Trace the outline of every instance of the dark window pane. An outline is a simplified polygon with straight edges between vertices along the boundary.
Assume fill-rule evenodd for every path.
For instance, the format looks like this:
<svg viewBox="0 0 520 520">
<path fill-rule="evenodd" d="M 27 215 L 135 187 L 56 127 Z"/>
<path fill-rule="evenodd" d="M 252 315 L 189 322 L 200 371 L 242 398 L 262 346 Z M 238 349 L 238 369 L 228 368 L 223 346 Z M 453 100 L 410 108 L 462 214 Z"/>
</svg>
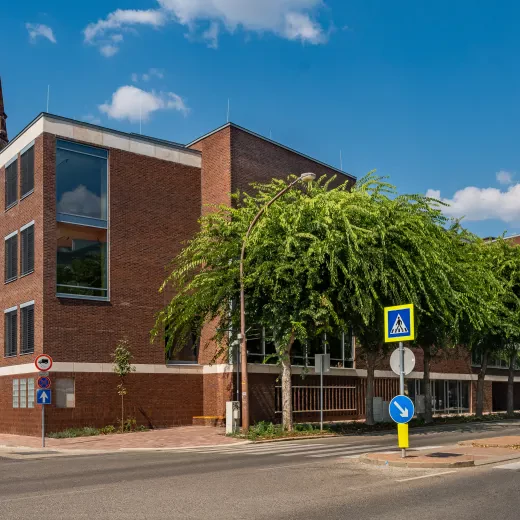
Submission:
<svg viewBox="0 0 520 520">
<path fill-rule="evenodd" d="M 21 231 L 21 275 L 28 274 L 34 270 L 34 226 L 31 226 Z"/>
<path fill-rule="evenodd" d="M 12 311 L 5 314 L 5 329 L 4 340 L 5 356 L 15 356 L 17 353 L 17 311 Z"/>
<path fill-rule="evenodd" d="M 17 159 L 7 167 L 5 171 L 5 207 L 7 208 L 14 204 L 17 200 Z"/>
<path fill-rule="evenodd" d="M 105 298 L 108 294 L 107 249 L 107 232 L 103 229 L 57 223 L 57 294 L 80 295 Z"/>
<path fill-rule="evenodd" d="M 21 195 L 22 197 L 34 189 L 34 145 L 24 153 L 21 157 Z"/>
<path fill-rule="evenodd" d="M 330 363 L 331 367 L 336 367 L 343 368 L 342 336 L 341 331 L 336 333 L 330 333 L 326 335 L 327 345 L 327 353 L 330 354 Z"/>
<path fill-rule="evenodd" d="M 57 212 L 60 220 L 65 222 L 67 216 L 83 217 L 90 219 L 107 220 L 107 151 L 58 140 L 56 154 L 56 194 Z"/>
<path fill-rule="evenodd" d="M 263 345 L 262 331 L 262 327 L 253 327 L 246 333 L 247 345 L 247 354 L 248 362 L 255 363 L 262 363 L 264 359 L 263 350 L 262 343 Z"/>
<path fill-rule="evenodd" d="M 18 249 L 18 237 L 19 236 L 15 235 L 10 238 L 4 241 L 5 253 L 5 282 L 11 281 L 17 278 L 17 269 L 18 257 L 17 253 Z"/>
<path fill-rule="evenodd" d="M 199 344 L 197 338 L 195 334 L 193 334 L 190 340 L 179 350 L 173 349 L 168 352 L 167 351 L 166 360 L 167 364 L 184 363 L 197 363 L 198 359 L 198 352 Z M 166 334 L 166 343 L 167 341 L 167 332 Z M 175 353 L 174 350 L 178 350 Z"/>
<path fill-rule="evenodd" d="M 21 326 L 22 330 L 21 353 L 23 354 L 34 353 L 34 306 L 32 305 L 30 306 L 26 306 L 21 309 Z"/>
</svg>

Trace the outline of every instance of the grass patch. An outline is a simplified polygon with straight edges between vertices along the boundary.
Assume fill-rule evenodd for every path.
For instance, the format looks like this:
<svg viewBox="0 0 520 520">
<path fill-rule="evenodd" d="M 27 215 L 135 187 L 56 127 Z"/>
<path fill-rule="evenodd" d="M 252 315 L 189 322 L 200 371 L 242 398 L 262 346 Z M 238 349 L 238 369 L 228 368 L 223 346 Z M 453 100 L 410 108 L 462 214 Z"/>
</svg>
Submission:
<svg viewBox="0 0 520 520">
<path fill-rule="evenodd" d="M 108 425 L 101 428 L 90 427 L 74 428 L 69 428 L 59 432 L 48 433 L 46 437 L 59 439 L 64 438 L 71 438 L 114 434 L 121 433 L 121 429 L 120 426 Z M 142 425 L 137 425 L 135 419 L 128 419 L 124 425 L 124 431 L 123 433 L 148 431 L 146 430 L 150 429 Z"/>
</svg>

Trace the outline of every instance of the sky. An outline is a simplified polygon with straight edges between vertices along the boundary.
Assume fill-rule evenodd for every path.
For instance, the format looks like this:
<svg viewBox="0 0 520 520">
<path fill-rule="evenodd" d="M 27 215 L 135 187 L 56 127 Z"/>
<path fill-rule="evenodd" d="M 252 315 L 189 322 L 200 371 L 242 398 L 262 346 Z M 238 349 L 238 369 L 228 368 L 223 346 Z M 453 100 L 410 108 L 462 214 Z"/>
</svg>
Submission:
<svg viewBox="0 0 520 520">
<path fill-rule="evenodd" d="M 401 193 L 424 193 L 449 203 L 444 210 L 448 216 L 463 217 L 467 227 L 482 236 L 520 233 L 520 64 L 520 4 L 510 1 L 491 2 L 458 0 L 432 2 L 353 0 L 92 0 L 85 2 L 27 0 L 11 3 L 1 11 L 2 56 L 0 65 L 10 138 L 23 129 L 39 112 L 46 110 L 48 84 L 50 88 L 49 112 L 117 129 L 185 143 L 225 123 L 229 111 L 230 120 L 361 178 L 371 170 L 388 177 Z"/>
</svg>

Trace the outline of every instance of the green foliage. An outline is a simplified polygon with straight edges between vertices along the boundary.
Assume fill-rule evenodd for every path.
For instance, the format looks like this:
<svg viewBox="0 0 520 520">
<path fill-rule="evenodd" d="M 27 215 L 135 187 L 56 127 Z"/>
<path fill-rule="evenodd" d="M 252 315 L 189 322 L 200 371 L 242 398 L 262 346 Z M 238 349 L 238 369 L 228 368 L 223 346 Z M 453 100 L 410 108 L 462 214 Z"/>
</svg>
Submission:
<svg viewBox="0 0 520 520">
<path fill-rule="evenodd" d="M 281 424 L 274 424 L 271 422 L 265 421 L 261 421 L 250 427 L 245 436 L 250 440 L 271 439 L 295 435 L 296 436 L 315 435 L 329 432 L 327 428 L 322 432 L 318 425 L 308 424 L 295 424 L 294 431 L 290 432 L 286 431 Z"/>
<path fill-rule="evenodd" d="M 121 429 L 117 428 L 113 425 L 108 425 L 98 429 L 94 427 L 70 428 L 59 432 L 49 433 L 47 437 L 56 439 L 63 438 L 72 438 L 89 436 L 106 435 L 121 433 Z M 128 418 L 124 424 L 124 432 L 146 431 L 149 429 L 144 426 L 136 424 L 136 418 Z"/>
<path fill-rule="evenodd" d="M 126 338 L 122 338 L 118 343 L 116 347 L 112 356 L 114 363 L 113 371 L 121 378 L 123 378 L 132 372 L 135 372 L 136 369 L 131 363 L 132 356 L 129 342 Z"/>
</svg>

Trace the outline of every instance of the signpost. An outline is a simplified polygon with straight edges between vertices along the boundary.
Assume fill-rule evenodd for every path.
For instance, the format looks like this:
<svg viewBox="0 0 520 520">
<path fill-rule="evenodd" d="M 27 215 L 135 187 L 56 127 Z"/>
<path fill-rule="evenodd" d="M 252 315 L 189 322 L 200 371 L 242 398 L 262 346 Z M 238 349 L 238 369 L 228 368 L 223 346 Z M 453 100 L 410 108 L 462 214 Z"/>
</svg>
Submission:
<svg viewBox="0 0 520 520">
<path fill-rule="evenodd" d="M 42 372 L 42 376 L 38 378 L 37 385 L 38 383 L 37 396 L 37 404 L 40 404 L 42 409 L 42 447 L 45 447 L 45 405 L 51 404 L 51 399 L 52 393 L 50 389 L 51 383 L 50 377 L 48 377 L 48 372 L 52 368 L 53 362 L 52 358 L 44 353 L 36 357 L 34 363 L 37 369 Z"/>
<path fill-rule="evenodd" d="M 408 423 L 414 415 L 414 407 L 413 403 L 409 398 L 405 396 L 405 385 L 404 376 L 412 371 L 415 365 L 415 357 L 409 349 L 405 349 L 403 345 L 403 341 L 415 340 L 414 311 L 413 304 L 407 304 L 384 308 L 384 320 L 385 342 L 399 342 L 399 349 L 392 354 L 390 363 L 392 370 L 400 375 L 400 387 L 399 391 L 400 395 L 393 398 L 389 406 L 389 412 L 391 417 L 398 425 L 398 443 L 400 448 L 402 448 L 402 458 L 406 457 L 406 448 L 408 448 Z"/>
<path fill-rule="evenodd" d="M 315 354 L 315 373 L 320 373 L 320 430 L 323 430 L 323 374 L 330 371 L 330 354 Z"/>
</svg>

